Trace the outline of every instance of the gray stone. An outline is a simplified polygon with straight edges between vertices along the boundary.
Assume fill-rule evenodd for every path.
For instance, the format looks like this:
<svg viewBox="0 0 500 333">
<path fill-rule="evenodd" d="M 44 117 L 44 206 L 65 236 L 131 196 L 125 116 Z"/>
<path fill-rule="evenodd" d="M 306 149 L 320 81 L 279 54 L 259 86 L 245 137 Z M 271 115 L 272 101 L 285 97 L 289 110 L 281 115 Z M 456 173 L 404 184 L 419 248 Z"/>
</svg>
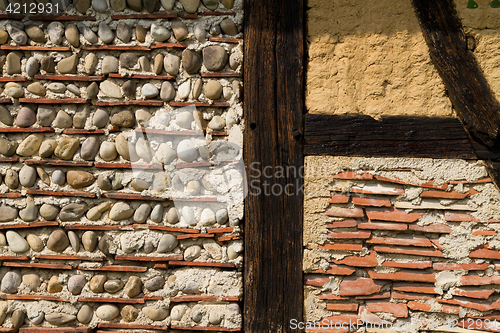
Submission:
<svg viewBox="0 0 500 333">
<path fill-rule="evenodd" d="M 92 319 L 93 315 L 93 311 L 91 307 L 89 305 L 85 304 L 80 308 L 80 309 L 77 314 L 77 319 L 79 323 L 84 324 L 88 324 Z"/>
<path fill-rule="evenodd" d="M 58 82 L 52 82 L 54 83 L 50 83 L 47 87 L 48 90 L 55 93 L 59 93 L 61 94 L 65 93 L 66 89 L 66 88 L 65 84 Z"/>
<path fill-rule="evenodd" d="M 171 310 L 171 311 L 170 315 L 172 320 L 176 321 L 180 321 L 182 318 L 186 311 L 186 306 L 182 304 L 180 305 L 175 305 Z"/>
<path fill-rule="evenodd" d="M 68 291 L 72 293 L 74 295 L 79 295 L 83 289 L 87 281 L 84 275 L 72 275 L 68 280 Z"/>
<path fill-rule="evenodd" d="M 89 290 L 93 292 L 94 293 L 100 293 L 104 292 L 104 284 L 107 280 L 107 276 L 103 274 L 97 274 L 92 277 L 89 283 Z"/>
<path fill-rule="evenodd" d="M 115 139 L 115 146 L 118 153 L 123 159 L 130 161 L 134 160 L 134 161 L 138 159 L 137 155 L 135 151 L 135 148 L 133 144 L 128 142 L 128 139 L 122 134 L 124 133 L 120 133 Z"/>
<path fill-rule="evenodd" d="M 184 252 L 184 260 L 187 261 L 192 261 L 197 258 L 201 255 L 201 247 L 197 245 L 195 245 L 188 247 Z"/>
<path fill-rule="evenodd" d="M 33 167 L 28 165 L 24 165 L 21 169 L 19 173 L 19 180 L 21 185 L 25 187 L 31 187 L 35 184 L 36 178 L 36 169 Z"/>
<path fill-rule="evenodd" d="M 117 58 L 112 56 L 105 56 L 102 62 L 102 74 L 116 73 L 118 72 L 119 62 Z M 121 60 L 122 56 L 120 56 Z"/>
<path fill-rule="evenodd" d="M 163 67 L 163 55 L 161 54 L 157 54 L 154 58 L 153 72 L 158 75 L 159 74 L 161 74 Z"/>
<path fill-rule="evenodd" d="M 32 77 L 37 73 L 39 69 L 39 64 L 35 57 L 30 57 L 26 63 L 26 74 L 31 77 Z"/>
<path fill-rule="evenodd" d="M 159 244 L 158 242 L 157 252 L 162 253 L 169 252 L 173 250 L 178 244 L 178 242 L 177 238 L 173 235 L 169 234 L 164 234 L 160 239 Z"/>
<path fill-rule="evenodd" d="M 200 0 L 179 0 L 182 5 L 184 9 L 187 13 L 195 13 L 197 10 L 199 6 L 200 2 Z"/>
<path fill-rule="evenodd" d="M 177 96 L 178 99 L 182 100 L 186 99 L 189 95 L 191 88 L 191 84 L 190 80 L 187 80 L 178 87 Z"/>
<path fill-rule="evenodd" d="M 51 56 L 44 56 L 40 61 L 40 68 L 46 72 L 49 73 L 54 73 L 55 71 L 55 61 L 53 57 Z"/>
<path fill-rule="evenodd" d="M 137 318 L 140 312 L 140 310 L 136 309 L 134 306 L 130 305 L 125 305 L 122 309 L 120 314 L 121 314 L 122 319 L 126 321 L 127 322 L 134 322 Z"/>
<path fill-rule="evenodd" d="M 227 63 L 228 59 L 228 55 L 225 49 L 220 46 L 217 45 L 213 46 L 208 46 L 203 49 L 203 63 L 208 71 L 220 71 L 224 69 Z"/>
<path fill-rule="evenodd" d="M 216 100 L 220 98 L 222 94 L 222 86 L 220 82 L 216 80 L 211 80 L 205 84 L 204 89 L 204 93 L 205 97 L 210 98 L 208 99 Z"/>
<path fill-rule="evenodd" d="M 37 165 L 36 170 L 38 175 L 42 181 L 44 183 L 49 186 L 50 186 L 50 178 L 43 168 L 38 166 Z"/>
<path fill-rule="evenodd" d="M 135 113 L 135 117 L 138 124 L 142 127 L 146 127 L 148 123 L 149 119 L 153 116 L 150 113 L 144 110 L 137 110 Z"/>
<path fill-rule="evenodd" d="M 75 8 L 78 12 L 82 14 L 86 14 L 87 11 L 90 7 L 91 1 L 89 0 L 76 0 L 75 2 L 74 0 Z"/>
<path fill-rule="evenodd" d="M 209 315 L 209 322 L 214 325 L 217 325 L 221 323 L 222 319 L 222 314 L 217 312 L 211 312 Z"/>
<path fill-rule="evenodd" d="M 118 155 L 115 145 L 113 142 L 108 142 L 106 141 L 101 144 L 99 152 L 99 157 L 105 161 L 111 161 L 115 160 Z"/>
<path fill-rule="evenodd" d="M 222 260 L 222 247 L 218 244 L 212 239 L 210 240 L 208 239 L 204 241 L 203 246 L 203 247 L 208 254 L 209 254 L 212 259 L 217 260 Z"/>
<path fill-rule="evenodd" d="M 67 58 L 65 58 L 59 61 L 57 65 L 57 70 L 62 74 L 76 74 L 76 71 L 78 63 L 78 54 L 75 54 Z"/>
<path fill-rule="evenodd" d="M 63 252 L 69 245 L 69 240 L 66 234 L 63 230 L 54 230 L 50 235 L 47 241 L 47 248 L 53 251 L 58 252 Z"/>
<path fill-rule="evenodd" d="M 159 93 L 159 90 L 154 85 L 150 83 L 147 83 L 142 86 L 141 91 L 142 95 L 147 98 L 152 98 L 156 97 Z"/>
<path fill-rule="evenodd" d="M 99 38 L 101 39 L 104 44 L 108 44 L 112 42 L 114 39 L 114 33 L 108 25 L 103 21 L 102 20 L 99 24 L 98 33 Z"/>
<path fill-rule="evenodd" d="M 26 45 L 28 41 L 28 37 L 26 33 L 22 30 L 7 23 L 6 28 L 8 33 L 11 38 L 16 44 L 21 45 Z"/>
<path fill-rule="evenodd" d="M 161 86 L 160 95 L 161 100 L 168 102 L 169 101 L 173 100 L 175 97 L 175 90 L 172 84 L 168 81 L 164 81 Z"/>
<path fill-rule="evenodd" d="M 104 235 L 104 236 L 100 238 L 98 246 L 99 249 L 103 254 L 108 255 L 110 254 L 110 247 L 113 241 L 111 237 L 108 235 Z"/>
<path fill-rule="evenodd" d="M 33 251 L 38 252 L 42 251 L 42 250 L 44 246 L 43 242 L 38 235 L 30 234 L 26 237 L 26 239 L 30 247 Z"/>
<path fill-rule="evenodd" d="M 232 9 L 234 5 L 234 0 L 219 0 L 221 4 L 225 6 L 228 9 Z"/>
<path fill-rule="evenodd" d="M 95 71 L 95 68 L 98 62 L 97 56 L 93 53 L 89 53 L 85 58 L 84 63 L 84 72 L 89 75 L 93 75 Z"/>
<path fill-rule="evenodd" d="M 109 293 L 113 294 L 117 292 L 123 288 L 124 284 L 121 280 L 115 279 L 113 280 L 109 280 L 104 283 L 104 289 Z"/>
<path fill-rule="evenodd" d="M 20 286 L 21 282 L 21 277 L 19 273 L 15 271 L 10 271 L 6 273 L 2 279 L 0 289 L 3 293 L 7 293 L 12 294 L 17 292 L 17 288 Z"/>
<path fill-rule="evenodd" d="M 186 190 L 187 194 L 192 195 L 198 195 L 201 189 L 200 183 L 196 180 L 190 180 L 186 186 Z"/>
<path fill-rule="evenodd" d="M 11 323 L 13 328 L 16 329 L 20 328 L 23 324 L 25 319 L 26 314 L 25 313 L 22 309 L 17 309 L 13 311 L 11 318 Z"/>
<path fill-rule="evenodd" d="M 142 4 L 144 9 L 149 13 L 153 13 L 155 9 L 156 6 L 157 8 L 157 0 L 142 0 Z"/>
<path fill-rule="evenodd" d="M 106 210 L 108 210 L 110 206 L 110 203 L 108 202 L 104 202 L 100 204 L 91 208 L 87 213 L 87 218 L 92 221 L 98 220 Z"/>
<path fill-rule="evenodd" d="M 206 8 L 213 11 L 217 9 L 219 5 L 218 0 L 203 0 L 203 3 Z"/>
<path fill-rule="evenodd" d="M 105 95 L 113 98 L 117 98 L 119 99 L 123 97 L 122 93 L 121 92 L 120 86 L 108 80 L 106 80 L 100 83 L 100 91 Z"/>
<path fill-rule="evenodd" d="M 229 58 L 229 64 L 231 68 L 231 69 L 235 70 L 238 68 L 242 61 L 241 55 L 237 53 L 232 53 L 230 57 Z"/>
<path fill-rule="evenodd" d="M 142 311 L 145 316 L 154 321 L 160 321 L 165 319 L 168 315 L 168 310 L 164 308 L 159 308 L 151 306 L 147 306 L 143 308 L 142 307 Z"/>
<path fill-rule="evenodd" d="M 145 223 L 151 211 L 151 207 L 149 204 L 143 203 L 135 210 L 134 215 L 134 222 L 139 223 Z"/>
<path fill-rule="evenodd" d="M 30 84 L 26 87 L 27 91 L 35 95 L 40 96 L 45 96 L 46 92 L 46 90 L 44 86 L 39 82 L 35 82 Z"/>
<path fill-rule="evenodd" d="M 78 252 L 80 247 L 80 241 L 77 235 L 74 231 L 68 231 L 68 237 L 70 244 L 71 248 L 76 252 Z"/>
<path fill-rule="evenodd" d="M 10 230 L 6 232 L 6 236 L 7 242 L 10 248 L 10 250 L 16 253 L 21 253 L 29 250 L 29 245 L 25 239 L 16 232 Z"/>
<path fill-rule="evenodd" d="M 92 82 L 87 88 L 87 95 L 89 99 L 93 99 L 97 98 L 98 92 L 99 92 L 99 88 L 97 82 Z"/>
<path fill-rule="evenodd" d="M 115 11 L 120 12 L 126 9 L 126 0 L 110 0 L 110 2 L 111 8 Z"/>
<path fill-rule="evenodd" d="M 65 30 L 63 25 L 61 22 L 53 21 L 47 26 L 47 30 L 49 37 L 50 41 L 55 44 L 59 45 L 62 43 Z"/>
<path fill-rule="evenodd" d="M 41 217 L 48 221 L 54 221 L 58 214 L 60 209 L 59 208 L 59 207 L 49 204 L 44 203 L 40 208 L 40 213 Z"/>
<path fill-rule="evenodd" d="M 167 223 L 171 224 L 175 224 L 179 222 L 179 218 L 178 215 L 177 210 L 175 207 L 171 207 L 167 213 L 166 220 L 167 218 Z"/>
<path fill-rule="evenodd" d="M 115 114 L 111 117 L 111 124 L 122 128 L 132 128 L 135 124 L 135 117 L 133 113 L 130 111 L 126 110 Z"/>
<path fill-rule="evenodd" d="M 189 34 L 188 29 L 185 23 L 181 21 L 175 21 L 173 22 L 172 23 L 172 29 L 175 37 L 178 42 L 179 40 L 179 42 L 187 38 L 188 34 Z"/>
<path fill-rule="evenodd" d="M 144 284 L 144 286 L 147 290 L 152 291 L 156 291 L 162 288 L 165 284 L 165 279 L 161 276 L 157 276 L 147 280 Z"/>
<path fill-rule="evenodd" d="M 174 55 L 170 53 L 169 53 L 165 55 L 164 60 L 164 67 L 166 72 L 171 75 L 177 75 L 179 71 L 181 59 L 179 56 Z"/>
<path fill-rule="evenodd" d="M 63 207 L 59 214 L 59 219 L 63 222 L 79 220 L 81 216 L 86 212 L 87 206 L 85 203 L 72 203 Z"/>
<path fill-rule="evenodd" d="M 53 127 L 58 128 L 69 128 L 73 125 L 73 120 L 71 116 L 64 111 L 63 110 L 59 110 L 52 124 Z"/>
<path fill-rule="evenodd" d="M 24 91 L 21 85 L 13 82 L 10 82 L 5 85 L 5 87 L 4 94 L 11 97 L 16 98 L 20 98 L 24 95 Z"/>
<path fill-rule="evenodd" d="M 163 217 L 163 208 L 162 204 L 158 203 L 153 208 L 151 212 L 150 218 L 152 222 L 158 223 L 162 221 Z"/>
<path fill-rule="evenodd" d="M 161 4 L 166 11 L 171 11 L 173 8 L 175 4 L 175 0 L 160 0 Z"/>
<path fill-rule="evenodd" d="M 176 151 L 171 148 L 167 143 L 162 143 L 159 147 L 156 153 L 156 156 L 157 160 L 166 165 L 170 164 L 177 156 Z"/>
<path fill-rule="evenodd" d="M 111 180 L 108 176 L 104 174 L 100 174 L 97 180 L 98 186 L 101 190 L 108 191 L 112 189 L 112 185 Z"/>
<path fill-rule="evenodd" d="M 15 122 L 17 126 L 22 127 L 28 127 L 32 125 L 36 122 L 36 115 L 34 111 L 31 108 L 27 107 L 22 107 L 19 111 Z"/>
<path fill-rule="evenodd" d="M 121 89 L 122 89 L 123 94 L 128 97 L 135 97 L 136 93 L 136 85 L 134 81 L 130 80 L 128 80 L 123 84 Z M 168 82 L 167 80 L 166 82 Z"/>
<path fill-rule="evenodd" d="M 126 0 L 127 6 L 134 11 L 139 12 L 143 11 L 142 10 L 142 0 Z"/>
<path fill-rule="evenodd" d="M 80 37 L 78 29 L 74 24 L 71 23 L 66 26 L 65 32 L 65 36 L 67 40 L 73 47 L 78 48 L 80 45 L 79 37 Z"/>
<path fill-rule="evenodd" d="M 217 36 L 221 34 L 222 34 L 222 30 L 219 24 L 215 24 L 211 26 L 209 32 L 212 36 Z"/>
<path fill-rule="evenodd" d="M 225 121 L 222 117 L 217 115 L 212 118 L 208 125 L 209 128 L 216 131 L 221 130 L 225 127 Z"/>
<path fill-rule="evenodd" d="M 223 32 L 228 35 L 233 36 L 238 34 L 238 29 L 235 24 L 234 21 L 228 18 L 221 21 L 220 26 Z"/>
<path fill-rule="evenodd" d="M 83 23 L 82 22 L 78 22 L 77 25 L 78 29 L 80 32 L 88 42 L 92 44 L 96 44 L 98 42 L 98 38 L 96 34 L 95 34 L 93 30 Z"/>
<path fill-rule="evenodd" d="M 141 25 L 137 25 L 136 28 L 136 38 L 138 42 L 143 43 L 145 40 L 147 32 L 145 28 Z"/>
<path fill-rule="evenodd" d="M 117 31 L 117 36 L 121 41 L 125 43 L 129 43 L 131 39 L 132 35 L 132 29 L 127 24 L 123 22 L 119 22 L 117 26 L 116 33 Z"/>
<path fill-rule="evenodd" d="M 0 106 L 0 122 L 7 126 L 12 126 L 14 122 L 14 119 L 10 113 L 9 110 L 2 106 Z"/>
<path fill-rule="evenodd" d="M 81 95 L 80 89 L 74 84 L 68 84 L 66 88 L 67 88 L 67 90 L 74 94 L 76 96 L 80 97 Z"/>
<path fill-rule="evenodd" d="M 99 306 L 95 312 L 95 315 L 99 318 L 106 321 L 110 321 L 117 317 L 119 314 L 119 309 L 117 306 L 109 304 L 105 304 L 107 305 L 103 305 Z"/>
<path fill-rule="evenodd" d="M 132 69 L 133 68 L 137 65 L 138 60 L 138 56 L 134 53 L 130 52 L 125 52 L 120 55 L 119 63 L 122 68 Z"/>
<path fill-rule="evenodd" d="M 95 136 L 91 136 L 86 139 L 82 144 L 81 148 L 80 153 L 81 158 L 87 161 L 93 161 L 99 150 L 99 141 Z"/>
<path fill-rule="evenodd" d="M 38 43 L 45 43 L 46 41 L 45 35 L 42 29 L 41 30 L 38 26 L 32 25 L 30 26 L 28 26 L 25 30 L 26 33 L 30 39 Z"/>
<path fill-rule="evenodd" d="M 199 155 L 197 150 L 194 144 L 190 139 L 187 139 L 180 142 L 177 147 L 177 154 L 179 158 L 187 162 L 191 162 L 197 159 Z"/>
<path fill-rule="evenodd" d="M 144 161 L 149 162 L 151 161 L 154 154 L 153 150 L 150 147 L 149 142 L 142 137 L 139 137 L 137 140 L 135 149 L 139 157 L 143 159 Z"/>
<path fill-rule="evenodd" d="M 98 242 L 98 238 L 96 233 L 93 231 L 86 231 L 82 236 L 82 243 L 84 247 L 85 251 L 92 252 L 94 251 L 97 246 Z M 102 212 L 102 204 L 98 206 Z M 106 204 L 106 210 L 108 206 L 109 208 L 109 203 L 103 203 Z"/>
<path fill-rule="evenodd" d="M 92 121 L 94 126 L 98 127 L 99 128 L 103 128 L 107 125 L 109 118 L 109 114 L 105 111 L 101 109 L 99 109 L 94 113 Z"/>
<path fill-rule="evenodd" d="M 194 33 L 195 37 L 198 41 L 203 43 L 204 42 L 206 41 L 206 36 L 207 32 L 203 26 L 204 25 L 199 24 L 194 27 Z"/>
<path fill-rule="evenodd" d="M 64 160 L 71 160 L 77 151 L 79 147 L 79 140 L 76 138 L 64 137 L 59 140 L 55 150 L 54 155 Z"/>
<path fill-rule="evenodd" d="M 201 79 L 202 78 L 200 78 L 195 81 L 195 82 L 192 89 L 192 95 L 193 99 L 198 99 L 201 94 L 202 90 L 203 83 Z M 193 110 L 193 117 L 195 112 Z M 201 130 L 201 126 L 197 126 L 200 128 Z"/>
<path fill-rule="evenodd" d="M 27 273 L 22 276 L 22 282 L 24 285 L 25 286 L 32 291 L 36 291 L 36 290 L 40 285 L 41 284 L 39 275 L 35 273 Z"/>
<path fill-rule="evenodd" d="M 102 0 L 92 0 L 92 7 L 96 12 L 103 13 L 107 11 L 108 7 L 106 1 Z"/>
<path fill-rule="evenodd" d="M 14 155 L 19 144 L 15 141 L 11 141 L 4 138 L 0 137 L 0 153 L 6 157 L 10 157 Z"/>
<path fill-rule="evenodd" d="M 29 196 L 25 199 L 26 203 L 26 204 L 25 208 L 20 211 L 19 214 L 20 217 L 23 221 L 28 222 L 34 221 L 38 216 L 38 207 L 36 206 L 33 198 Z"/>
<path fill-rule="evenodd" d="M 182 53 L 182 64 L 185 71 L 189 74 L 193 74 L 197 73 L 200 69 L 202 64 L 202 60 L 200 55 L 196 52 L 188 49 L 185 49 Z"/>
<path fill-rule="evenodd" d="M 124 288 L 124 294 L 130 298 L 138 296 L 142 291 L 142 282 L 140 278 L 136 276 L 130 276 Z"/>
<path fill-rule="evenodd" d="M 151 26 L 151 31 L 150 29 L 151 36 L 154 40 L 158 42 L 162 42 L 170 38 L 171 34 L 171 33 L 166 27 L 153 23 Z"/>
<path fill-rule="evenodd" d="M 192 225 L 190 226 L 196 225 L 197 222 L 192 209 L 188 206 L 184 206 L 182 209 L 182 216 L 187 224 Z"/>
<path fill-rule="evenodd" d="M 38 107 L 36 118 L 37 122 L 40 126 L 45 127 L 51 126 L 53 120 L 55 119 L 56 115 L 55 110 L 50 106 L 46 105 L 42 105 Z"/>
<path fill-rule="evenodd" d="M 45 320 L 50 324 L 58 326 L 63 325 L 75 320 L 76 316 L 71 314 L 63 313 L 57 312 L 59 313 L 53 313 L 45 315 Z"/>
<path fill-rule="evenodd" d="M 44 312 L 40 311 L 33 317 L 29 317 L 30 322 L 34 325 L 38 325 L 41 324 L 45 317 L 45 316 Z"/>
<path fill-rule="evenodd" d="M 149 59 L 145 56 L 143 56 L 138 59 L 138 60 L 140 67 L 141 71 L 145 72 L 149 72 L 150 70 L 150 64 Z"/>
<path fill-rule="evenodd" d="M 178 114 L 177 113 L 176 120 L 176 124 L 182 128 L 189 129 L 191 129 L 191 124 L 194 119 L 191 112 L 187 111 L 185 111 Z"/>
<path fill-rule="evenodd" d="M 127 203 L 123 202 L 116 202 L 111 209 L 109 214 L 109 218 L 115 221 L 118 221 L 127 219 L 131 217 L 134 213 L 134 209 L 131 208 Z"/>
<path fill-rule="evenodd" d="M 9 189 L 17 189 L 19 185 L 19 178 L 17 172 L 11 169 L 10 169 L 6 171 L 6 174 L 4 180 L 5 183 Z M 16 212 L 16 217 L 17 215 L 17 210 Z M 0 220 L 1 222 L 1 217 Z"/>
<path fill-rule="evenodd" d="M 61 170 L 55 170 L 52 174 L 52 182 L 58 185 L 62 185 L 66 182 L 66 178 L 65 173 Z"/>
</svg>

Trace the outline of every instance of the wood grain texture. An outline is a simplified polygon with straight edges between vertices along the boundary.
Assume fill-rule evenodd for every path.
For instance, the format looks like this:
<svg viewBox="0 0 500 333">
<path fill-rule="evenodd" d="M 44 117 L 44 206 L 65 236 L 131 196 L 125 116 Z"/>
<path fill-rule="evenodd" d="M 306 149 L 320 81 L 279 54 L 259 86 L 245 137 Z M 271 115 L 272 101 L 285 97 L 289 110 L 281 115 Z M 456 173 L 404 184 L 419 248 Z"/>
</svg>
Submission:
<svg viewBox="0 0 500 333">
<path fill-rule="evenodd" d="M 465 130 L 459 120 L 455 118 L 421 117 L 407 116 L 391 116 L 383 117 L 378 121 L 369 116 L 363 115 L 346 116 L 328 115 L 317 115 L 307 114 L 305 125 L 305 155 L 312 155 L 353 156 L 374 157 L 416 157 L 439 158 L 456 158 L 477 159 L 476 155 Z"/>
<path fill-rule="evenodd" d="M 293 167 L 299 170 L 304 163 L 302 138 L 304 106 L 304 82 L 305 34 L 304 21 L 305 5 L 303 0 L 277 1 L 254 0 L 245 2 L 244 57 L 244 97 L 245 139 L 244 160 L 248 171 L 252 164 L 261 168 L 268 166 Z M 294 194 L 277 196 L 256 195 L 255 190 L 246 197 L 244 210 L 245 224 L 244 292 L 243 331 L 248 333 L 287 332 L 298 332 L 290 328 L 290 320 L 303 318 L 302 235 L 303 207 L 303 193 L 299 190 L 304 180 L 291 174 L 286 177 L 278 177 L 275 172 L 271 177 L 258 176 L 254 173 L 246 176 L 257 186 L 263 187 L 265 182 L 283 188 L 288 184 L 294 184 Z"/>
</svg>

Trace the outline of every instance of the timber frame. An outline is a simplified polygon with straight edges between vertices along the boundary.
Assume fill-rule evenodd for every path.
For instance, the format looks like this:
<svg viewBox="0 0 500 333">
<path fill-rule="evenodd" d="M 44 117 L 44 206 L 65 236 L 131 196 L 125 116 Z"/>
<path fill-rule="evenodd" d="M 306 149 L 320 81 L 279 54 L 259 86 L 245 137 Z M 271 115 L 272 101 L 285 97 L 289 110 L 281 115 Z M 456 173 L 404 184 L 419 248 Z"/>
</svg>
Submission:
<svg viewBox="0 0 500 333">
<path fill-rule="evenodd" d="M 244 101 L 245 136 L 244 159 L 249 181 L 284 186 L 290 183 L 303 185 L 303 177 L 270 177 L 252 175 L 250 169 L 282 166 L 300 168 L 304 167 L 304 155 L 320 155 L 382 157 L 414 157 L 476 159 L 485 160 L 491 177 L 498 187 L 500 181 L 500 141 L 498 137 L 500 126 L 500 105 L 494 96 L 472 52 L 467 49 L 467 40 L 452 0 L 412 0 L 432 60 L 445 85 L 458 118 L 410 117 L 400 116 L 383 118 L 377 121 L 368 116 L 345 116 L 305 115 L 306 36 L 305 21 L 306 0 L 245 0 Z M 292 332 L 289 323 L 291 319 L 303 320 L 302 233 L 304 194 L 299 191 L 291 196 L 253 195 L 251 190 L 245 201 L 244 311 L 244 333 Z"/>
</svg>

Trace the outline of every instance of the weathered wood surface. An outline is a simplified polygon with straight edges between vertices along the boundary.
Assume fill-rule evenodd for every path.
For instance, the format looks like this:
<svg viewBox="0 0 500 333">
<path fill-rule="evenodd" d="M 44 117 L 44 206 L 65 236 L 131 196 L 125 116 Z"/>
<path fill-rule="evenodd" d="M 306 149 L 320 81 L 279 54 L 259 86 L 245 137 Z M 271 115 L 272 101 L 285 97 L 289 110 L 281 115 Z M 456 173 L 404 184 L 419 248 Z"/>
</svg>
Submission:
<svg viewBox="0 0 500 333">
<path fill-rule="evenodd" d="M 458 119 L 451 118 L 401 116 L 392 116 L 382 117 L 380 121 L 365 115 L 342 116 L 334 115 L 319 115 L 307 114 L 305 125 L 305 145 L 304 150 L 306 155 L 362 156 L 367 157 L 417 157 L 440 158 L 455 158 L 476 159 L 477 156 L 462 125 Z"/>
<path fill-rule="evenodd" d="M 305 5 L 303 0 L 277 1 L 254 0 L 245 2 L 244 89 L 245 146 L 244 156 L 248 180 L 253 182 L 245 201 L 245 235 L 244 296 L 243 331 L 247 333 L 299 332 L 290 328 L 290 319 L 303 319 L 302 234 L 303 208 L 303 193 L 299 190 L 304 180 L 291 174 L 283 178 L 273 172 L 270 178 L 251 171 L 250 166 L 261 170 L 265 167 L 290 167 L 298 170 L 304 165 L 302 143 L 304 104 L 304 76 L 305 34 L 304 21 Z M 263 190 L 264 182 L 282 189 L 288 184 L 293 184 L 292 195 L 257 195 L 255 186 Z"/>
</svg>

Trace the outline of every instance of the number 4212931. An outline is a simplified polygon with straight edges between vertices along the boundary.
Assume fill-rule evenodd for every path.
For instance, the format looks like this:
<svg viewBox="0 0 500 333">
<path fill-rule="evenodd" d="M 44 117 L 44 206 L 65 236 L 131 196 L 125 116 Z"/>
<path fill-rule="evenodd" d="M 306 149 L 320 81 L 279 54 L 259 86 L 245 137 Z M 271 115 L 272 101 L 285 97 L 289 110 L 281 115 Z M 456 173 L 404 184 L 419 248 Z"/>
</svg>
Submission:
<svg viewBox="0 0 500 333">
<path fill-rule="evenodd" d="M 23 4 L 17 3 L 9 3 L 6 9 L 6 13 L 17 14 L 45 14 L 58 13 L 59 9 L 59 4 L 46 3 L 46 4 L 41 3 L 35 4 L 37 3 L 28 3 L 30 4 L 24 3 Z"/>
</svg>

